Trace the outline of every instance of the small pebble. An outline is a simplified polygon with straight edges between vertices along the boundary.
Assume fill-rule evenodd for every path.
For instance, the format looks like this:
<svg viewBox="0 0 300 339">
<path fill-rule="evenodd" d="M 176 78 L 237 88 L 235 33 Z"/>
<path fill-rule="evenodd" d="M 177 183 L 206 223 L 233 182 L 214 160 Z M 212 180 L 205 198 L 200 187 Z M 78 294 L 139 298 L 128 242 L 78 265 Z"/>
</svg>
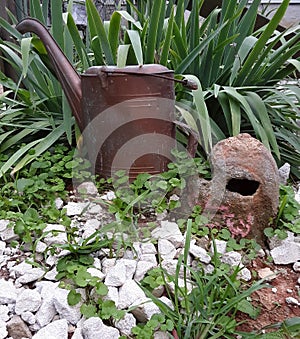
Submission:
<svg viewBox="0 0 300 339">
<path fill-rule="evenodd" d="M 293 305 L 297 305 L 300 306 L 300 303 L 296 298 L 292 297 L 288 297 L 285 299 L 287 304 Z"/>
<path fill-rule="evenodd" d="M 296 272 L 300 272 L 300 262 L 295 262 L 293 265 L 293 270 Z"/>
<path fill-rule="evenodd" d="M 288 292 L 286 293 L 290 293 L 294 292 L 290 289 L 285 290 Z"/>
<path fill-rule="evenodd" d="M 273 287 L 272 290 L 273 293 L 277 293 L 277 288 Z"/>
</svg>

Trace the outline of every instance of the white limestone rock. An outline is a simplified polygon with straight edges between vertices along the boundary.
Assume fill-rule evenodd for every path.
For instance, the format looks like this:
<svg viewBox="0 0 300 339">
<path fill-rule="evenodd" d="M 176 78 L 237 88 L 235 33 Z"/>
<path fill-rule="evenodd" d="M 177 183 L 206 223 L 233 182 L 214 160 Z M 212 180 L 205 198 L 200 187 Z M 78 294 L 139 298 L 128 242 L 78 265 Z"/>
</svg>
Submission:
<svg viewBox="0 0 300 339">
<path fill-rule="evenodd" d="M 35 251 L 38 253 L 43 253 L 45 252 L 47 248 L 47 244 L 46 244 L 42 241 L 38 241 L 36 245 Z"/>
<path fill-rule="evenodd" d="M 93 182 L 82 182 L 77 188 L 77 192 L 79 195 L 81 194 L 85 196 L 94 196 L 98 195 L 98 190 L 96 186 Z"/>
<path fill-rule="evenodd" d="M 28 324 L 29 325 L 34 325 L 36 323 L 36 319 L 35 315 L 31 312 L 30 311 L 26 311 L 21 314 L 21 316 L 22 320 Z"/>
<path fill-rule="evenodd" d="M 160 227 L 157 228 L 152 231 L 151 234 L 154 239 L 164 239 L 168 240 L 177 248 L 181 246 L 182 246 L 184 238 L 177 224 L 178 223 L 168 221 L 164 219 L 161 223 Z"/>
<path fill-rule="evenodd" d="M 25 274 L 16 279 L 15 283 L 20 285 L 21 284 L 27 284 L 31 282 L 33 282 L 41 278 L 42 278 L 45 273 L 43 269 L 36 267 L 35 267 L 26 272 Z"/>
<path fill-rule="evenodd" d="M 271 250 L 277 247 L 280 247 L 282 244 L 287 243 L 299 242 L 300 241 L 296 241 L 296 238 L 293 232 L 287 231 L 287 237 L 284 239 L 279 239 L 277 235 L 269 239 L 269 246 L 270 250 Z"/>
<path fill-rule="evenodd" d="M 154 262 L 141 260 L 137 264 L 136 271 L 134 276 L 134 280 L 137 281 L 141 281 L 145 276 L 148 271 L 157 266 L 157 263 Z"/>
<path fill-rule="evenodd" d="M 125 272 L 126 280 L 131 280 L 133 277 L 136 270 L 137 265 L 137 261 L 136 260 L 126 259 L 123 258 L 118 261 L 121 266 L 122 264 L 125 268 Z"/>
<path fill-rule="evenodd" d="M 6 247 L 6 243 L 4 241 L 0 241 L 0 256 L 2 256 L 5 252 Z"/>
<path fill-rule="evenodd" d="M 29 264 L 24 261 L 19 264 L 15 265 L 10 268 L 9 267 L 10 277 L 15 278 L 17 278 L 23 275 L 29 271 L 33 268 L 32 265 Z"/>
<path fill-rule="evenodd" d="M 131 305 L 130 304 L 131 309 L 133 307 L 135 308 L 131 310 L 136 319 L 140 322 L 144 323 L 148 321 L 151 317 L 152 315 L 160 313 L 160 311 L 157 305 L 148 298 L 144 297 L 137 300 Z"/>
<path fill-rule="evenodd" d="M 110 300 L 115 302 L 116 307 L 118 307 L 119 303 L 119 291 L 117 287 L 109 286 L 107 286 L 108 290 L 108 291 L 107 295 L 102 298 L 105 300 Z"/>
<path fill-rule="evenodd" d="M 39 309 L 35 315 L 36 317 L 36 322 L 41 328 L 49 324 L 53 319 L 57 313 L 56 309 L 54 305 L 53 300 L 52 298 L 45 298 L 47 299 L 43 300 L 41 305 Z"/>
<path fill-rule="evenodd" d="M 169 334 L 166 332 L 160 331 L 156 331 L 154 334 L 154 338 L 152 339 L 169 339 Z"/>
<path fill-rule="evenodd" d="M 121 335 L 130 336 L 132 335 L 132 328 L 136 326 L 136 318 L 130 313 L 126 313 L 124 317 L 121 320 L 115 321 L 114 326 L 119 330 Z"/>
<path fill-rule="evenodd" d="M 287 242 L 283 242 L 280 246 L 273 248 L 270 252 L 275 264 L 289 264 L 294 263 L 300 260 L 300 243 L 285 241 Z"/>
<path fill-rule="evenodd" d="M 116 259 L 112 258 L 104 258 L 102 262 L 102 272 L 106 275 L 111 268 L 115 266 L 116 262 Z"/>
<path fill-rule="evenodd" d="M 7 330 L 6 326 L 6 322 L 2 320 L 0 320 L 0 339 L 4 339 L 7 338 L 8 333 Z"/>
<path fill-rule="evenodd" d="M 145 298 L 145 294 L 144 292 L 137 284 L 134 280 L 128 280 L 120 287 L 119 291 L 118 306 L 119 309 L 124 309 L 128 307 L 133 304 L 136 300 L 143 298 Z"/>
<path fill-rule="evenodd" d="M 43 327 L 49 324 L 53 319 L 57 313 L 53 300 L 54 296 L 54 292 L 57 287 L 59 283 L 55 283 L 46 281 L 41 281 L 43 282 L 37 282 L 36 285 L 36 289 L 40 294 L 42 298 L 42 303 L 36 314 L 36 321 L 39 326 L 39 327 Z"/>
<path fill-rule="evenodd" d="M 222 262 L 231 266 L 231 267 L 235 267 L 241 265 L 242 256 L 241 255 L 239 252 L 231 251 L 229 252 L 228 252 L 223 255 L 222 254 L 221 260 Z"/>
<path fill-rule="evenodd" d="M 211 258 L 209 254 L 206 251 L 206 250 L 199 246 L 192 244 L 191 244 L 189 249 L 189 253 L 202 262 L 206 264 L 208 264 L 211 262 Z"/>
<path fill-rule="evenodd" d="M 300 262 L 298 261 L 299 262 L 295 262 L 293 265 L 293 270 L 296 272 L 300 272 Z"/>
<path fill-rule="evenodd" d="M 106 339 L 118 339 L 120 335 L 118 329 L 108 326 L 105 325 L 102 320 L 98 317 L 92 317 L 88 319 L 83 323 L 82 331 L 84 339 L 93 339 L 97 338 Z"/>
<path fill-rule="evenodd" d="M 239 271 L 239 272 L 237 276 L 238 278 L 239 279 L 248 282 L 246 281 L 250 281 L 252 279 L 252 275 L 250 270 L 248 268 L 244 267 Z"/>
<path fill-rule="evenodd" d="M 1 232 L 7 229 L 8 226 L 10 222 L 10 220 L 2 219 L 0 221 L 0 238 L 1 236 Z"/>
<path fill-rule="evenodd" d="M 3 279 L 0 279 L 0 305 L 10 304 L 14 304 L 15 303 L 17 298 L 18 292 L 12 281 L 7 281 Z"/>
<path fill-rule="evenodd" d="M 110 286 L 118 287 L 123 285 L 125 283 L 126 279 L 126 269 L 124 265 L 122 263 L 118 262 L 117 262 L 115 266 L 111 267 L 108 271 L 105 278 L 105 285 Z"/>
<path fill-rule="evenodd" d="M 166 270 L 166 271 L 169 275 L 174 276 L 176 275 L 176 270 L 178 262 L 177 260 L 163 260 L 161 264 L 162 268 Z M 183 266 L 180 267 L 179 274 L 181 278 L 183 275 Z"/>
<path fill-rule="evenodd" d="M 81 318 L 81 314 L 80 309 L 81 303 L 78 304 L 74 306 L 70 306 L 68 303 L 67 298 L 69 291 L 64 289 L 58 288 L 57 287 L 54 291 L 53 302 L 55 308 L 57 312 L 60 316 L 60 318 L 65 319 L 70 323 L 72 324 L 76 324 L 80 319 Z"/>
<path fill-rule="evenodd" d="M 105 277 L 105 276 L 102 272 L 102 271 L 98 269 L 93 267 L 89 267 L 87 270 L 87 272 L 91 274 L 92 277 L 96 277 L 100 280 L 98 281 L 103 281 Z"/>
<path fill-rule="evenodd" d="M 176 250 L 175 246 L 169 241 L 165 239 L 159 239 L 158 242 L 158 251 L 159 255 L 163 260 L 166 259 L 174 259 L 175 256 L 177 251 Z"/>
<path fill-rule="evenodd" d="M 13 226 L 14 223 L 8 220 L 2 219 L 4 220 L 0 220 L 0 239 L 3 241 L 8 242 L 18 239 L 19 237 L 18 235 L 14 233 Z"/>
<path fill-rule="evenodd" d="M 60 197 L 59 197 L 55 199 L 55 205 L 58 210 L 61 210 L 63 208 L 64 202 Z"/>
<path fill-rule="evenodd" d="M 156 248 L 155 247 L 153 243 L 152 243 L 146 242 L 148 243 L 140 243 L 140 249 L 143 255 L 144 254 L 157 254 Z"/>
<path fill-rule="evenodd" d="M 41 295 L 36 290 L 32 289 L 24 289 L 18 296 L 16 300 L 15 311 L 15 312 L 18 316 L 27 311 L 32 312 L 36 312 L 39 308 L 41 305 L 42 300 L 41 299 Z"/>
<path fill-rule="evenodd" d="M 157 262 L 156 255 L 154 254 L 141 254 L 141 257 L 140 255 L 139 261 L 145 261 L 153 263 L 155 265 L 159 264 Z"/>
<path fill-rule="evenodd" d="M 56 277 L 58 273 L 57 268 L 55 267 L 53 267 L 53 269 L 47 272 L 44 277 L 45 279 L 53 281 L 57 281 Z"/>
<path fill-rule="evenodd" d="M 81 215 L 84 211 L 84 210 L 88 208 L 89 203 L 73 202 L 68 202 L 68 204 L 64 207 L 66 208 L 66 212 L 67 216 L 74 216 Z"/>
<path fill-rule="evenodd" d="M 33 339 L 46 339 L 44 338 L 51 339 L 68 339 L 68 323 L 66 319 L 61 319 L 55 321 L 40 329 L 32 338 Z"/>
<path fill-rule="evenodd" d="M 64 244 L 68 241 L 67 238 L 65 226 L 58 224 L 47 224 L 46 228 L 43 231 L 44 234 L 46 234 L 45 238 L 43 240 L 48 246 L 52 244 Z"/>
<path fill-rule="evenodd" d="M 100 225 L 100 221 L 94 218 L 87 220 L 84 226 L 84 231 L 81 238 L 86 239 L 89 237 L 99 229 Z"/>
<path fill-rule="evenodd" d="M 226 252 L 227 242 L 223 240 L 215 239 L 214 241 L 217 253 L 221 254 L 225 254 Z M 211 253 L 214 253 L 214 245 L 212 241 L 211 244 Z"/>
<path fill-rule="evenodd" d="M 0 321 L 4 321 L 5 322 L 9 320 L 9 307 L 5 305 L 0 305 Z"/>
</svg>

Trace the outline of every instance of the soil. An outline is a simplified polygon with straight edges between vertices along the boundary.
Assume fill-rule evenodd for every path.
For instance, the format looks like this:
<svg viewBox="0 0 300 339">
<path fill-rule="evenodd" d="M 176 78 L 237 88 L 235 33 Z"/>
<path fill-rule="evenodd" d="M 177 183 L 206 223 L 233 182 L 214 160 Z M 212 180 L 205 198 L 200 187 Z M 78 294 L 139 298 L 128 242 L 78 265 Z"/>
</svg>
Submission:
<svg viewBox="0 0 300 339">
<path fill-rule="evenodd" d="M 260 330 L 269 325 L 280 322 L 293 317 L 300 317 L 300 309 L 299 305 L 294 305 L 286 303 L 286 298 L 292 297 L 299 300 L 299 296 L 298 292 L 300 287 L 298 281 L 300 273 L 293 270 L 291 266 L 283 265 L 285 266 L 266 263 L 260 259 L 254 260 L 249 268 L 253 272 L 259 272 L 259 270 L 268 267 L 273 272 L 278 274 L 271 280 L 268 283 L 270 287 L 259 290 L 253 293 L 252 298 L 251 296 L 253 306 L 258 307 L 260 311 L 259 315 L 256 319 L 252 319 L 247 315 L 243 313 L 238 313 L 237 318 L 238 321 L 243 321 L 244 323 L 238 327 L 238 330 L 245 332 L 250 332 Z M 266 332 L 270 332 L 274 329 L 266 329 Z"/>
</svg>

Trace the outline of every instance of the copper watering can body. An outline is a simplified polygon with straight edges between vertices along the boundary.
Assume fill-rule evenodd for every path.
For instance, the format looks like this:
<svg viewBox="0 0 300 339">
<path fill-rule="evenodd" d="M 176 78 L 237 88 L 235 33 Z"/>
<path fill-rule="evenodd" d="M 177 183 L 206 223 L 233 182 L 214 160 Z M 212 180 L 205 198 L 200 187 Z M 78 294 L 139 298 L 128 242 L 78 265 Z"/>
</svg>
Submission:
<svg viewBox="0 0 300 339">
<path fill-rule="evenodd" d="M 32 32 L 38 35 L 44 44 L 57 77 L 61 84 L 81 132 L 83 132 L 84 142 L 87 147 L 90 159 L 95 169 L 95 173 L 103 177 L 111 177 L 116 171 L 124 169 L 128 171 L 130 179 L 134 179 L 139 173 L 157 174 L 166 170 L 171 158 L 170 154 L 172 149 L 176 147 L 175 132 L 175 123 L 174 80 L 174 72 L 158 64 L 139 66 L 127 66 L 123 68 L 117 68 L 113 66 L 92 66 L 82 75 L 78 74 L 47 30 L 40 22 L 34 19 L 24 19 L 16 27 L 21 33 Z M 149 149 L 149 135 L 152 136 L 155 146 Z M 109 136 L 103 140 L 103 135 L 109 132 Z M 136 143 L 130 144 L 130 140 L 136 140 Z"/>
</svg>

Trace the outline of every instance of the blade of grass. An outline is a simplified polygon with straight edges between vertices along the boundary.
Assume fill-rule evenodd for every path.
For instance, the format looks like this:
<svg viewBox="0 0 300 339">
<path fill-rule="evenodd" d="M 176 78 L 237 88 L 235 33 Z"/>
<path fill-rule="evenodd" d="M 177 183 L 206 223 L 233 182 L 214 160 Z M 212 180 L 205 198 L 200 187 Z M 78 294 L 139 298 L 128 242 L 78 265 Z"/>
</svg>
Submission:
<svg viewBox="0 0 300 339">
<path fill-rule="evenodd" d="M 155 52 L 157 36 L 158 26 L 159 22 L 160 14 L 163 9 L 164 4 L 164 0 L 156 0 L 153 4 L 153 8 L 150 12 L 154 14 L 150 16 L 149 28 L 148 32 L 146 49 L 145 58 L 145 63 L 150 63 L 148 64 L 154 63 L 155 57 Z"/>
<path fill-rule="evenodd" d="M 125 45 L 120 45 L 118 46 L 117 57 L 117 67 L 122 68 L 126 66 L 126 64 L 128 53 L 130 46 L 129 44 Z"/>
<path fill-rule="evenodd" d="M 44 24 L 46 24 L 46 21 L 43 15 L 43 14 L 40 2 L 39 0 L 30 0 L 30 16 L 35 18 L 42 22 Z"/>
<path fill-rule="evenodd" d="M 114 61 L 116 64 L 116 59 L 119 42 L 121 20 L 121 16 L 120 13 L 116 12 L 114 12 L 111 17 L 109 24 L 109 27 L 108 38 L 111 48 L 112 54 L 115 59 Z"/>
<path fill-rule="evenodd" d="M 173 35 L 174 14 L 174 8 L 173 6 L 168 20 L 168 24 L 167 29 L 165 36 L 164 43 L 162 49 L 160 60 L 160 64 L 166 66 L 167 66 L 168 62 L 168 57 L 171 44 L 171 42 Z"/>
<path fill-rule="evenodd" d="M 204 144 L 202 145 L 207 154 L 209 154 L 211 150 L 212 146 L 211 128 L 210 124 L 210 120 L 207 108 L 205 102 L 202 89 L 201 84 L 199 80 L 196 76 L 190 75 L 185 75 L 185 77 L 198 84 L 198 89 L 192 91 L 193 99 L 196 106 L 197 114 L 196 120 L 199 121 L 200 126 L 199 133 L 202 137 L 202 141 Z"/>
<path fill-rule="evenodd" d="M 139 65 L 143 65 L 143 54 L 140 36 L 138 31 L 134 30 L 127 30 L 127 33 L 131 42 L 131 44 L 135 54 L 135 56 Z"/>
<path fill-rule="evenodd" d="M 62 13 L 62 0 L 55 0 L 57 1 L 52 1 L 51 6 L 52 29 L 52 33 L 53 37 L 58 44 L 62 49 L 64 52 L 64 38 L 63 34 L 64 28 Z"/>
</svg>

